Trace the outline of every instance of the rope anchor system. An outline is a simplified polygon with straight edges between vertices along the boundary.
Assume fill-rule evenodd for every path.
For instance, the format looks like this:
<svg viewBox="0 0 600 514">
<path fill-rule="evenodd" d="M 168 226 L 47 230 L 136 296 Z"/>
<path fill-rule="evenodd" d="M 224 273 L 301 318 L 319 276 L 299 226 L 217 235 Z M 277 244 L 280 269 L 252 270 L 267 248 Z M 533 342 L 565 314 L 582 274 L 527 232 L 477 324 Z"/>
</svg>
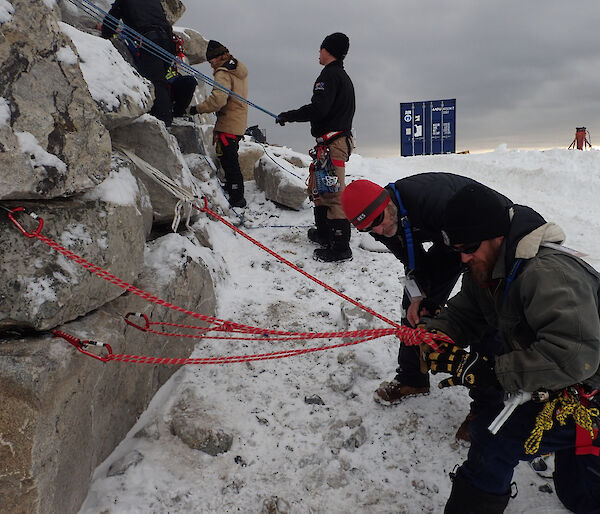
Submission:
<svg viewBox="0 0 600 514">
<path fill-rule="evenodd" d="M 110 345 L 82 339 L 59 330 L 54 330 L 53 335 L 64 339 L 83 354 L 103 362 L 116 361 L 151 364 L 220 364 L 277 359 L 354 345 L 386 336 L 396 336 L 408 345 L 427 344 L 437 351 L 441 344 L 454 344 L 447 336 L 399 325 L 314 277 L 249 236 L 209 208 L 207 200 L 203 198 L 204 206 L 200 207 L 194 202 L 193 207 L 220 221 L 236 232 L 274 257 L 311 280 L 356 306 L 385 322 L 392 327 L 366 330 L 327 332 L 289 332 L 246 325 L 201 314 L 175 305 L 124 281 L 67 249 L 41 233 L 44 224 L 42 218 L 32 213 L 27 213 L 22 206 L 8 211 L 8 217 L 19 231 L 28 238 L 35 238 L 69 259 L 77 263 L 95 275 L 150 302 L 181 313 L 201 321 L 206 326 L 198 326 L 152 321 L 144 313 L 129 313 L 124 316 L 125 323 L 138 330 L 165 337 L 177 337 L 197 339 L 260 341 L 304 341 L 314 339 L 346 338 L 350 341 L 316 347 L 290 349 L 256 354 L 195 358 L 167 358 L 120 354 L 114 354 Z M 37 227 L 29 232 L 16 218 L 16 213 L 27 214 L 37 223 Z M 100 356 L 86 349 L 90 345 L 106 348 L 107 354 Z M 152 327 L 169 327 L 169 332 Z"/>
</svg>

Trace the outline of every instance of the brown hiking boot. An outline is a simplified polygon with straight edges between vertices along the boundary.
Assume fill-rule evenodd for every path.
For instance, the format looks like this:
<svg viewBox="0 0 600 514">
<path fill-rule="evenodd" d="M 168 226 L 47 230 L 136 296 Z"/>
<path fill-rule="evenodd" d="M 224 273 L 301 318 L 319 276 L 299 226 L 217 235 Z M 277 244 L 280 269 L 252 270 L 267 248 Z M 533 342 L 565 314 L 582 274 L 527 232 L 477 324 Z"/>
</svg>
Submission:
<svg viewBox="0 0 600 514">
<path fill-rule="evenodd" d="M 380 387 L 375 392 L 374 397 L 375 401 L 383 405 L 394 405 L 399 403 L 406 398 L 421 395 L 429 395 L 429 387 L 415 387 L 402 384 L 395 379 L 390 382 L 385 381 L 381 383 Z"/>
<path fill-rule="evenodd" d="M 475 417 L 475 414 L 470 412 L 466 417 L 457 430 L 455 436 L 455 440 L 470 443 L 469 424 Z"/>
</svg>

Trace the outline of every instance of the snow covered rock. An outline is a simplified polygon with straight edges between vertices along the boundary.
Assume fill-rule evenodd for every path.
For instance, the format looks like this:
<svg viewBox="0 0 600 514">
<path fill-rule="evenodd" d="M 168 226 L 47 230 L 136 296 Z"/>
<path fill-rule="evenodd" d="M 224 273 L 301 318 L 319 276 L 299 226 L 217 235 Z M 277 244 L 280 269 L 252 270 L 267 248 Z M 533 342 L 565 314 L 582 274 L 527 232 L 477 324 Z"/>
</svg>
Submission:
<svg viewBox="0 0 600 514">
<path fill-rule="evenodd" d="M 97 105 L 91 96 L 78 63 L 78 59 L 70 40 L 60 30 L 58 24 L 58 11 L 48 9 L 49 2 L 30 2 L 26 0 L 12 0 L 12 16 L 0 26 L 0 65 L 3 71 L 2 92 L 0 99 L 0 165 L 0 199 L 53 198 L 89 190 L 107 177 L 110 161 L 110 137 L 101 122 Z"/>
<path fill-rule="evenodd" d="M 254 168 L 257 162 L 265 153 L 264 148 L 258 143 L 242 141 L 239 148 L 239 160 L 241 171 L 245 181 L 248 180 L 254 180 Z"/>
<path fill-rule="evenodd" d="M 265 192 L 267 198 L 277 203 L 296 210 L 302 209 L 307 200 L 307 195 L 305 183 L 296 167 L 292 165 L 285 160 L 280 158 L 275 159 L 266 154 L 259 159 L 254 168 L 254 177 L 258 188 Z"/>
<path fill-rule="evenodd" d="M 24 237 L 4 215 L 0 220 L 0 245 L 3 249 L 3 257 L 0 263 L 0 269 L 4 279 L 0 285 L 0 331 L 12 328 L 26 328 L 38 330 L 47 330 L 86 314 L 122 294 L 123 290 L 98 277 L 38 240 Z M 93 199 L 87 201 L 77 200 L 66 200 L 45 204 L 20 201 L 19 206 L 24 206 L 28 212 L 34 212 L 44 220 L 42 234 L 97 266 L 129 282 L 135 281 L 143 262 L 145 234 L 142 216 L 134 203 L 110 203 Z M 17 215 L 19 221 L 30 230 L 34 230 L 38 225 L 28 215 Z M 129 187 L 137 189 L 135 181 L 129 173 Z"/>
<path fill-rule="evenodd" d="M 218 421 L 209 416 L 202 410 L 200 401 L 191 389 L 187 389 L 182 392 L 181 398 L 171 411 L 171 432 L 178 437 L 189 447 L 203 452 L 213 456 L 230 451 L 234 437 L 224 429 L 217 426 Z"/>
<path fill-rule="evenodd" d="M 103 363 L 77 352 L 62 339 L 53 339 L 49 336 L 6 339 L 0 337 L 0 403 L 3 407 L 0 417 L 0 494 L 3 512 L 23 512 L 41 514 L 49 512 L 72 513 L 77 512 L 86 494 L 94 470 L 115 448 L 145 409 L 157 390 L 176 370 L 177 366 L 132 364 L 117 362 Z M 136 286 L 182 307 L 208 315 L 214 315 L 215 297 L 209 270 L 202 256 L 211 254 L 178 234 L 171 234 L 148 244 L 145 254 L 145 265 Z M 174 310 L 169 310 L 127 293 L 84 317 L 60 327 L 62 331 L 82 339 L 103 341 L 111 345 L 114 353 L 180 358 L 189 356 L 195 344 L 193 339 L 170 340 L 132 328 L 124 323 L 122 316 L 128 312 L 142 312 L 152 319 L 174 323 L 189 322 L 189 318 Z M 116 474 L 142 462 L 134 453 L 112 466 Z M 104 355 L 107 351 L 100 349 L 97 353 Z"/>
<path fill-rule="evenodd" d="M 122 56 L 114 45 L 112 41 L 80 31 L 65 23 L 61 23 L 60 27 L 64 34 L 70 38 L 77 51 L 79 65 L 92 97 L 95 101 L 102 113 L 101 120 L 104 126 L 110 128 L 129 123 L 150 110 L 154 100 L 154 90 L 151 82 L 142 77 Z M 116 41 L 115 44 L 123 46 L 125 56 L 128 51 L 122 42 Z M 111 75 L 107 81 L 107 73 Z"/>
<path fill-rule="evenodd" d="M 111 132 L 113 144 L 117 149 L 121 147 L 129 150 L 174 181 L 179 186 L 194 194 L 194 186 L 191 173 L 183 157 L 176 140 L 166 129 L 164 123 L 149 115 L 144 115 L 135 122 L 126 126 L 114 128 Z M 154 223 L 160 223 L 170 222 L 174 219 L 176 205 L 179 199 L 152 178 L 135 166 L 137 175 L 143 181 L 149 192 L 153 209 Z"/>
</svg>

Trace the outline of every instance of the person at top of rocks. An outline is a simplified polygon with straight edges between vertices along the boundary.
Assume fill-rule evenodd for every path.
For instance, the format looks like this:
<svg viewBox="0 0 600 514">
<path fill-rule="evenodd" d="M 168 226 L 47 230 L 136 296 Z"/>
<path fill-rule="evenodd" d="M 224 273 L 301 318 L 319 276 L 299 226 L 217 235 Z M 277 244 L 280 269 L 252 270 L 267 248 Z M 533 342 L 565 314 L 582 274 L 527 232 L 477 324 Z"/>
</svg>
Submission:
<svg viewBox="0 0 600 514">
<path fill-rule="evenodd" d="M 160 0 L 115 0 L 107 14 L 121 21 L 152 42 L 171 54 L 175 53 L 172 28 L 168 22 Z M 164 122 L 166 126 L 170 126 L 173 118 L 173 112 L 168 82 L 166 76 L 170 64 L 157 55 L 143 43 L 140 50 L 140 73 L 152 82 L 155 92 L 155 99 L 150 113 Z M 102 37 L 110 39 L 116 32 L 115 24 L 112 20 L 105 18 L 100 26 Z"/>
</svg>

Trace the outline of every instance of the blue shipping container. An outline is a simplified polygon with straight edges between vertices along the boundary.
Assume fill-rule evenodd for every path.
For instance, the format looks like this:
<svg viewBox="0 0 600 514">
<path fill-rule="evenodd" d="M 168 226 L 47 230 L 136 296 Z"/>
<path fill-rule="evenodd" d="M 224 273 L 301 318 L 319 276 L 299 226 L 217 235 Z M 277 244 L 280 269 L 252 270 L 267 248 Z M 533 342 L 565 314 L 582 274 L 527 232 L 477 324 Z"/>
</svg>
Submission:
<svg viewBox="0 0 600 514">
<path fill-rule="evenodd" d="M 428 101 L 405 103 L 400 103 L 401 125 L 401 156 L 408 156 L 455 153 L 456 99 L 445 99 L 447 100 Z"/>
</svg>

